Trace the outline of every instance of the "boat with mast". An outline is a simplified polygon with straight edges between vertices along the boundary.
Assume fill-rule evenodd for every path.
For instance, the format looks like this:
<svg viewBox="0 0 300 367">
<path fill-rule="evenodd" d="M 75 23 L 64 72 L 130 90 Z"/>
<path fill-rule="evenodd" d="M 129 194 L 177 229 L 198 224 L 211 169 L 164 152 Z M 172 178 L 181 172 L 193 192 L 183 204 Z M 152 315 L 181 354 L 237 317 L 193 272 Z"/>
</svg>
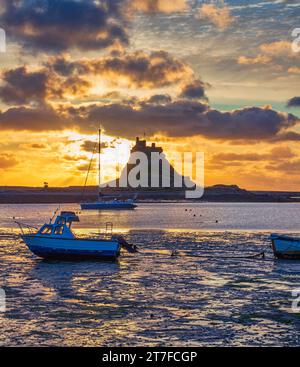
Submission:
<svg viewBox="0 0 300 367">
<path fill-rule="evenodd" d="M 99 127 L 98 146 L 98 200 L 94 202 L 84 202 L 80 203 L 81 209 L 84 210 L 134 210 L 137 206 L 134 199 L 123 200 L 117 197 L 105 197 L 102 192 L 101 187 L 101 139 L 102 131 Z M 91 166 L 91 163 L 87 175 L 85 186 L 86 187 L 88 177 Z"/>
</svg>

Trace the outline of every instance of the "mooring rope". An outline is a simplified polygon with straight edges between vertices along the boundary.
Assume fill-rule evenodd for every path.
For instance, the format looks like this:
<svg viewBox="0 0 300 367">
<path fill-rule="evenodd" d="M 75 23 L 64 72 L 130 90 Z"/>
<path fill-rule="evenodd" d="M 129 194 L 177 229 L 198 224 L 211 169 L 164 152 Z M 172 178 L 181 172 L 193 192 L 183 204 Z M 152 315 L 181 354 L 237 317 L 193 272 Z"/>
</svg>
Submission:
<svg viewBox="0 0 300 367">
<path fill-rule="evenodd" d="M 171 250 L 170 252 L 162 253 L 156 253 L 152 251 L 151 254 L 155 253 L 155 255 L 164 256 L 169 256 L 174 258 L 177 257 L 185 257 L 196 258 L 217 259 L 223 259 L 252 260 L 259 260 L 270 261 L 270 259 L 266 259 L 265 252 L 265 251 L 260 252 L 252 255 L 242 256 L 219 256 L 199 254 L 187 253 L 186 251 L 182 250 Z M 148 252 L 140 251 L 138 247 L 136 253 L 142 254 L 146 254 Z"/>
</svg>

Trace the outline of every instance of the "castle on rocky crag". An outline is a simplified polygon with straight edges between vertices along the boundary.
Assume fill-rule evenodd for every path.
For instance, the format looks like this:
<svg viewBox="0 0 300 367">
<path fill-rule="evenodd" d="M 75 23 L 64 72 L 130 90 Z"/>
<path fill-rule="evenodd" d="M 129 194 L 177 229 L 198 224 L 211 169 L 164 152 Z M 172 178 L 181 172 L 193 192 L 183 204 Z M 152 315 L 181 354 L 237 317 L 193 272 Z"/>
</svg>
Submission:
<svg viewBox="0 0 300 367">
<path fill-rule="evenodd" d="M 128 182 L 127 189 L 138 189 L 159 190 L 165 189 L 174 190 L 182 190 L 186 189 L 184 177 L 176 171 L 166 158 L 162 148 L 155 145 L 155 142 L 148 146 L 146 139 L 142 140 L 137 136 L 136 142 L 131 151 L 130 158 L 125 168 L 122 172 L 119 180 L 117 180 L 117 187 L 121 187 L 120 182 Z M 141 174 L 137 169 L 141 166 L 140 153 L 146 158 L 146 168 L 144 164 L 143 167 L 145 169 L 146 173 L 145 177 L 147 182 L 143 181 L 143 184 L 134 187 L 130 185 L 130 175 L 136 175 L 136 179 L 141 181 Z M 160 158 L 158 159 L 153 159 L 153 157 Z M 154 181 L 156 185 L 152 185 Z"/>
</svg>

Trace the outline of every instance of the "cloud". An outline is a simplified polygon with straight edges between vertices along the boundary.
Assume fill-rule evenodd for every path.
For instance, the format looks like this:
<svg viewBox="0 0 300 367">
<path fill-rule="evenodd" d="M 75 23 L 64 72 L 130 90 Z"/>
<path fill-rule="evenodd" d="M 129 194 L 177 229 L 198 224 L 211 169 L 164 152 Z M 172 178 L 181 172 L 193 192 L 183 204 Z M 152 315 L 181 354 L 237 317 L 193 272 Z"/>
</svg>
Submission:
<svg viewBox="0 0 300 367">
<path fill-rule="evenodd" d="M 288 162 L 285 162 L 277 164 L 271 164 L 266 167 L 269 171 L 270 170 L 278 171 L 290 174 L 299 175 L 300 167 L 300 161 L 299 159 Z"/>
<path fill-rule="evenodd" d="M 260 47 L 261 52 L 267 55 L 272 56 L 278 57 L 279 56 L 283 56 L 285 57 L 290 54 L 292 57 L 292 43 L 288 41 L 284 40 L 280 41 L 277 41 L 260 45 L 259 49 Z"/>
<path fill-rule="evenodd" d="M 229 7 L 223 3 L 219 8 L 216 4 L 210 3 L 212 4 L 203 4 L 198 10 L 197 18 L 202 20 L 204 19 L 209 21 L 221 29 L 225 29 L 231 25 L 234 21 L 234 17 L 231 14 Z"/>
<path fill-rule="evenodd" d="M 289 159 L 293 158 L 297 155 L 287 147 L 277 147 L 266 153 L 258 153 L 254 152 L 244 153 L 238 153 L 232 152 L 215 154 L 212 158 L 212 162 L 218 163 L 231 162 L 243 162 L 247 161 L 247 162 L 270 161 L 277 161 Z"/>
<path fill-rule="evenodd" d="M 298 118 L 290 114 L 280 113 L 268 108 L 261 108 L 255 107 L 236 110 L 229 112 L 221 112 L 210 108 L 205 104 L 198 102 L 183 100 L 178 100 L 162 105 L 153 104 L 144 102 L 133 105 L 121 103 L 110 104 L 101 106 L 97 105 L 91 106 L 85 111 L 86 126 L 95 126 L 101 117 L 104 126 L 109 134 L 132 138 L 146 131 L 148 135 L 161 134 L 172 137 L 185 137 L 201 135 L 211 139 L 218 139 L 229 140 L 244 139 L 248 141 L 270 140 L 284 132 L 288 129 L 293 127 L 299 122 Z"/>
<path fill-rule="evenodd" d="M 30 68 L 23 66 L 4 71 L 1 76 L 0 93 L 0 99 L 8 105 L 26 105 L 30 106 L 66 100 L 89 98 L 92 90 L 100 80 L 112 87 L 118 86 L 130 88 L 153 89 L 168 87 L 173 85 L 186 83 L 194 78 L 193 70 L 184 62 L 164 51 L 155 51 L 148 53 L 138 51 L 133 53 L 119 53 L 105 57 L 100 57 L 96 59 L 84 59 L 72 61 L 65 54 L 52 58 L 40 68 Z M 120 100 L 126 98 L 115 90 L 113 94 L 100 94 L 99 98 Z M 196 81 L 191 84 L 187 84 L 186 88 L 194 88 L 194 93 L 200 93 L 205 84 L 200 81 Z M 186 89 L 184 93 L 192 92 Z"/>
<path fill-rule="evenodd" d="M 45 149 L 48 147 L 44 144 L 34 143 L 29 145 L 30 148 L 39 149 Z"/>
<path fill-rule="evenodd" d="M 73 115 L 69 120 L 69 117 L 64 115 L 61 111 L 57 111 L 51 107 L 46 105 L 35 107 L 14 107 L 0 113 L 0 129 L 5 130 L 18 130 L 41 131 L 62 130 L 75 125 L 74 119 Z"/>
<path fill-rule="evenodd" d="M 181 12 L 187 9 L 187 0 L 129 0 L 127 4 L 126 4 L 131 12 L 136 12 L 136 11 L 140 12 L 153 13 L 168 13 Z"/>
<path fill-rule="evenodd" d="M 261 44 L 258 48 L 257 54 L 254 56 L 246 56 L 242 55 L 237 58 L 237 63 L 241 65 L 257 66 L 258 65 L 267 66 L 273 70 L 281 72 L 285 70 L 289 73 L 295 74 L 299 73 L 299 68 L 295 67 L 295 62 L 299 62 L 299 54 L 292 52 L 292 42 L 284 40 L 282 41 L 278 41 L 267 43 Z"/>
<path fill-rule="evenodd" d="M 300 97 L 294 97 L 290 99 L 287 103 L 287 107 L 300 107 Z"/>
<path fill-rule="evenodd" d="M 273 137 L 272 140 L 273 142 L 288 141 L 300 141 L 300 134 L 293 131 L 289 131 L 287 132 L 283 132 Z"/>
<path fill-rule="evenodd" d="M 171 103 L 172 99 L 169 95 L 152 95 L 147 101 L 147 103 L 154 104 L 162 105 L 166 104 Z"/>
<path fill-rule="evenodd" d="M 0 85 L 0 99 L 5 103 L 10 105 L 41 104 L 45 103 L 49 100 L 54 99 L 62 99 L 68 97 L 84 97 L 92 86 L 91 82 L 87 80 L 84 76 L 73 75 L 65 77 L 56 73 L 52 70 L 46 67 L 31 71 L 27 67 L 23 66 L 3 72 L 1 77 L 2 85 Z"/>
<path fill-rule="evenodd" d="M 98 152 L 98 142 L 87 140 L 81 144 L 81 150 L 92 153 L 96 153 L 97 150 Z M 105 149 L 109 147 L 108 143 L 104 142 L 102 142 L 101 145 L 101 149 Z"/>
<path fill-rule="evenodd" d="M 248 65 L 263 64 L 267 64 L 271 62 L 272 61 L 271 57 L 270 57 L 266 55 L 259 55 L 255 57 L 250 57 L 240 56 L 238 59 L 238 64 L 243 65 Z"/>
<path fill-rule="evenodd" d="M 196 80 L 194 81 L 184 85 L 181 90 L 181 92 L 179 96 L 181 98 L 196 99 L 200 99 L 207 100 L 207 98 L 205 94 L 205 90 L 208 86 L 209 85 L 205 83 L 200 80 Z"/>
<path fill-rule="evenodd" d="M 164 52 L 154 52 L 150 56 L 142 54 L 140 59 L 135 60 L 131 54 L 110 58 L 107 65 L 107 59 L 94 61 L 67 62 L 59 58 L 59 69 L 54 59 L 48 74 L 47 82 L 43 79 L 42 88 L 38 82 L 38 92 L 33 92 L 27 84 L 31 79 L 36 80 L 40 72 L 29 72 L 24 68 L 17 69 L 11 72 L 15 81 L 11 83 L 11 79 L 5 76 L 4 88 L 19 86 L 9 97 L 10 102 L 27 102 L 31 100 L 42 100 L 35 105 L 14 107 L 0 112 L 0 129 L 5 130 L 29 130 L 36 131 L 59 130 L 74 128 L 79 129 L 83 132 L 94 132 L 99 126 L 99 115 L 107 132 L 112 135 L 132 138 L 146 131 L 148 135 L 161 134 L 172 137 L 187 137 L 201 135 L 211 139 L 236 140 L 242 139 L 256 141 L 260 140 L 277 141 L 298 139 L 298 134 L 289 130 L 300 121 L 295 115 L 277 112 L 268 107 L 262 108 L 254 107 L 226 112 L 222 112 L 211 108 L 200 100 L 205 98 L 204 89 L 205 85 L 200 79 L 183 85 L 179 99 L 172 100 L 170 96 L 165 94 L 155 95 L 147 99 L 132 98 L 118 102 L 110 103 L 105 102 L 87 105 L 57 104 L 51 106 L 42 99 L 50 93 L 45 85 L 53 87 L 59 78 L 63 78 L 60 85 L 64 91 L 66 81 L 81 77 L 82 70 L 87 70 L 92 73 L 100 73 L 100 70 L 110 69 L 113 73 L 130 76 L 131 82 L 141 85 L 165 85 L 186 76 L 185 72 L 190 70 L 185 64 L 173 59 L 170 55 Z M 165 73 L 170 69 L 177 72 L 175 80 Z M 172 60 L 175 65 L 164 64 L 164 60 Z M 58 94 L 65 93 L 58 88 Z M 124 66 L 120 61 L 125 59 Z M 52 75 L 60 70 L 60 74 Z M 20 75 L 19 80 L 15 75 Z"/>
<path fill-rule="evenodd" d="M 185 81 L 193 76 L 193 70 L 184 62 L 164 51 L 154 51 L 149 53 L 138 51 L 132 53 L 118 53 L 107 57 L 103 57 L 96 59 L 73 61 L 68 60 L 66 57 L 62 56 L 51 60 L 48 66 L 58 73 L 65 76 L 76 75 L 96 75 L 106 79 L 108 83 L 114 86 L 125 83 L 128 87 L 135 88 L 157 88 L 166 87 L 180 82 Z"/>
<path fill-rule="evenodd" d="M 288 69 L 288 73 L 295 74 L 300 74 L 300 67 L 291 67 Z"/>
<path fill-rule="evenodd" d="M 96 167 L 96 166 L 95 162 L 91 162 L 93 163 L 84 163 L 77 166 L 77 170 L 80 171 L 81 171 L 85 172 L 89 170 L 91 171 L 95 171 Z"/>
<path fill-rule="evenodd" d="M 70 49 L 93 50 L 97 50 L 118 44 L 127 45 L 128 41 L 125 24 L 120 5 L 122 2 L 118 0 L 116 1 L 104 0 L 100 1 L 84 0 L 34 0 L 30 1 L 24 0 L 13 1 L 9 0 L 2 0 L 3 11 L 0 14 L 0 22 L 12 39 L 23 45 L 24 49 L 28 49 L 36 51 L 62 51 Z"/>
<path fill-rule="evenodd" d="M 42 71 L 28 72 L 27 67 L 19 67 L 15 69 L 9 70 L 3 73 L 2 78 L 3 83 L 0 87 L 0 97 L 2 101 L 8 104 L 22 104 L 29 103 L 33 101 L 39 102 L 45 100 L 47 92 L 47 87 L 48 77 L 46 73 Z"/>
<path fill-rule="evenodd" d="M 5 169 L 11 168 L 12 167 L 18 164 L 18 162 L 12 155 L 8 154 L 0 154 L 0 170 Z"/>
<path fill-rule="evenodd" d="M 75 162 L 87 159 L 87 157 L 80 156 L 76 156 L 67 154 L 62 157 L 64 159 L 62 160 L 73 162 Z"/>
</svg>

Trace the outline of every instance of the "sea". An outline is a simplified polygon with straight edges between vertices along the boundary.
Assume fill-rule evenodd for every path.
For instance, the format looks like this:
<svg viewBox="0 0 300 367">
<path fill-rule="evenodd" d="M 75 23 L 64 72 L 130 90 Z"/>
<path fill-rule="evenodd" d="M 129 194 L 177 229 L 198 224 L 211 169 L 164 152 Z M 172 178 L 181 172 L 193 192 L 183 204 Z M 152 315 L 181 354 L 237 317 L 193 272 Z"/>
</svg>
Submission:
<svg viewBox="0 0 300 367">
<path fill-rule="evenodd" d="M 0 303 L 0 346 L 174 346 L 300 346 L 300 261 L 274 259 L 270 244 L 269 235 L 274 232 L 300 236 L 300 203 L 144 203 L 133 211 L 80 211 L 78 204 L 59 205 L 0 205 L 0 294 L 3 298 Z M 57 208 L 61 210 L 72 210 L 79 213 L 81 223 L 74 223 L 73 230 L 80 236 L 107 235 L 107 223 L 113 223 L 113 233 L 123 235 L 127 241 L 138 246 L 139 252 L 135 254 L 123 252 L 117 262 L 90 261 L 82 262 L 44 261 L 31 253 L 18 237 L 19 232 L 14 219 L 37 227 L 48 221 Z M 252 258 L 252 256 L 263 252 L 266 258 Z"/>
</svg>

